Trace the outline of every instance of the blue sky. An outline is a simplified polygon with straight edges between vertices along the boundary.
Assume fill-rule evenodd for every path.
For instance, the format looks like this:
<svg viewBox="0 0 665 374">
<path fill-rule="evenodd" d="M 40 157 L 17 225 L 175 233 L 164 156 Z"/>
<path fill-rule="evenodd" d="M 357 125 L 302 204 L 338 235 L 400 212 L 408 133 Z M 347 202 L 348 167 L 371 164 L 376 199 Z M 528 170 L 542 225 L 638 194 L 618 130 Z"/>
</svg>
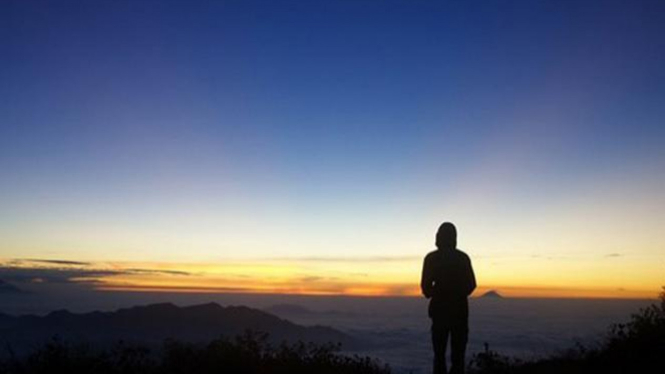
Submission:
<svg viewBox="0 0 665 374">
<path fill-rule="evenodd" d="M 0 232 L 6 241 L 0 244 L 0 258 L 32 257 L 95 260 L 178 261 L 207 262 L 236 258 L 420 256 L 432 246 L 432 234 L 442 219 L 457 222 L 468 250 L 479 258 L 549 256 L 564 254 L 599 256 L 616 252 L 634 254 L 639 264 L 663 264 L 663 213 L 665 115 L 665 6 L 660 2 L 563 2 L 503 1 L 473 2 L 349 1 L 216 1 L 191 3 L 170 1 L 29 2 L 11 1 L 0 4 L 0 181 Z M 618 238 L 605 235 L 625 228 L 631 232 Z M 559 229 L 570 234 L 569 240 L 558 243 Z M 419 259 L 408 265 L 417 273 Z"/>
</svg>

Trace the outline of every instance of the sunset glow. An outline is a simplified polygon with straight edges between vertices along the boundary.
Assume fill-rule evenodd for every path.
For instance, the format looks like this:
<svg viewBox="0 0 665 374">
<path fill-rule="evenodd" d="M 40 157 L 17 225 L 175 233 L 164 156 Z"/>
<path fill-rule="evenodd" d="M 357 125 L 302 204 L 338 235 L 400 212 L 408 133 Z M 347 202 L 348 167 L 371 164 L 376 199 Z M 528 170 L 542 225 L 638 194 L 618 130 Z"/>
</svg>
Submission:
<svg viewBox="0 0 665 374">
<path fill-rule="evenodd" d="M 126 263 L 97 263 L 75 264 L 51 263 L 38 260 L 16 260 L 0 263 L 3 267 L 18 270 L 69 272 L 79 275 L 69 278 L 74 282 L 102 291 L 156 292 L 221 293 L 248 293 L 316 295 L 377 296 L 420 296 L 420 289 L 414 281 L 419 275 L 419 259 L 359 259 L 350 267 L 345 260 L 342 266 L 338 260 L 309 259 L 301 261 L 291 259 L 268 262 L 245 262 L 237 261 L 224 264 Z M 484 261 L 478 260 L 475 267 L 484 273 L 482 283 L 473 295 L 478 296 L 490 290 L 498 291 L 505 297 L 642 298 L 653 298 L 657 295 L 647 282 L 631 282 L 628 287 L 613 287 L 613 276 L 597 277 L 584 281 L 577 278 L 561 280 L 556 277 L 557 271 L 565 271 L 571 267 L 552 268 L 548 266 L 531 286 L 523 286 L 527 282 L 485 270 Z M 658 282 L 659 273 L 653 273 L 653 283 Z M 44 280 L 35 278 L 32 283 L 40 283 Z M 525 265 L 520 274 L 529 269 Z M 582 264 L 579 268 L 588 268 Z"/>
<path fill-rule="evenodd" d="M 665 83 L 663 76 L 664 24 L 651 18 L 657 12 L 615 4 L 614 11 L 575 2 L 530 2 L 509 12 L 497 2 L 478 9 L 439 2 L 415 9 L 410 2 L 330 2 L 324 8 L 305 1 L 283 6 L 272 2 L 252 7 L 243 2 L 212 1 L 189 7 L 183 2 L 89 2 L 73 7 L 18 1 L 0 13 L 0 51 L 0 218 L 0 279 L 24 289 L 72 286 L 104 292 L 119 291 L 266 293 L 384 296 L 418 296 L 422 258 L 434 248 L 434 234 L 441 221 L 453 221 L 459 230 L 459 247 L 471 256 L 478 280 L 477 296 L 490 289 L 512 297 L 572 297 L 655 298 L 665 281 Z"/>
</svg>

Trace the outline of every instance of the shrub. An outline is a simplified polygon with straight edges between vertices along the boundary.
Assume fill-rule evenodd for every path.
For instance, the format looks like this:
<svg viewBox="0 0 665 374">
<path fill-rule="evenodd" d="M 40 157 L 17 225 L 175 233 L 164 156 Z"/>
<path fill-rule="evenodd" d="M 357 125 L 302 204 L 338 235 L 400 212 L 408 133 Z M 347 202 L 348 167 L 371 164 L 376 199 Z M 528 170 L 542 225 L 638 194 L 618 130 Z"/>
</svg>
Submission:
<svg viewBox="0 0 665 374">
<path fill-rule="evenodd" d="M 95 349 L 83 344 L 72 344 L 56 338 L 23 358 L 12 357 L 0 363 L 0 374 L 46 374 L 56 373 L 79 374 L 191 374 L 225 374 L 303 374 L 307 373 L 328 374 L 390 374 L 390 368 L 368 357 L 346 356 L 339 353 L 339 345 L 329 344 L 323 345 L 299 343 L 291 344 L 284 343 L 274 348 L 268 342 L 268 334 L 247 332 L 231 340 L 222 338 L 214 340 L 206 344 L 196 344 L 170 340 L 165 342 L 161 350 L 153 352 L 144 347 L 119 342 L 109 349 Z"/>
</svg>

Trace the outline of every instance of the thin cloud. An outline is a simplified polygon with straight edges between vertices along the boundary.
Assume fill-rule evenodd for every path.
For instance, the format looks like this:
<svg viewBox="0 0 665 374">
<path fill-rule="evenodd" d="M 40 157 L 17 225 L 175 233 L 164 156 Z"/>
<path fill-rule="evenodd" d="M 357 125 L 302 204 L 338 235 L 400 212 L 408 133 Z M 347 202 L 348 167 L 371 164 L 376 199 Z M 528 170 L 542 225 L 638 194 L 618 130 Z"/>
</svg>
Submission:
<svg viewBox="0 0 665 374">
<path fill-rule="evenodd" d="M 22 261 L 34 263 L 52 264 L 61 265 L 84 266 L 88 266 L 92 264 L 93 263 L 88 262 L 76 261 L 65 260 L 47 259 L 18 259 L 15 261 Z"/>
<path fill-rule="evenodd" d="M 334 282 L 339 281 L 339 277 L 322 276 L 318 276 L 314 275 L 310 276 L 306 275 L 295 279 L 295 281 L 302 282 L 310 283 L 313 282 Z"/>
<path fill-rule="evenodd" d="M 76 283 L 96 283 L 99 278 L 117 275 L 121 273 L 113 270 L 87 269 L 67 269 L 57 268 L 27 267 L 0 266 L 0 279 L 4 279 L 11 282 L 18 283 L 49 283 L 53 284 Z"/>
<path fill-rule="evenodd" d="M 343 262 L 347 263 L 380 262 L 404 262 L 418 260 L 422 260 L 422 256 L 307 256 L 303 257 L 278 257 L 265 259 L 270 261 L 291 262 Z"/>
<path fill-rule="evenodd" d="M 185 271 L 169 270 L 156 269 L 138 268 L 128 268 L 126 269 L 118 270 L 122 273 L 127 274 L 159 274 L 168 275 L 189 276 L 194 274 Z"/>
<path fill-rule="evenodd" d="M 103 284 L 97 288 L 98 290 L 111 291 L 124 291 L 153 292 L 190 292 L 213 293 L 256 293 L 258 290 L 248 287 L 226 287 L 222 286 L 218 287 L 202 286 L 186 286 L 164 285 L 144 285 L 122 284 Z"/>
<path fill-rule="evenodd" d="M 317 282 L 325 279 L 324 277 L 316 276 L 306 276 L 300 278 L 299 281 L 304 282 Z"/>
<path fill-rule="evenodd" d="M 604 256 L 606 258 L 611 258 L 622 257 L 623 255 L 624 254 L 616 253 L 611 253 Z"/>
<path fill-rule="evenodd" d="M 96 285 L 100 284 L 102 279 L 126 275 L 146 275 L 188 276 L 193 274 L 185 271 L 144 268 L 106 268 L 101 264 L 96 264 L 88 262 L 46 259 L 13 259 L 0 264 L 0 278 L 11 282 L 20 283 L 78 284 Z"/>
</svg>

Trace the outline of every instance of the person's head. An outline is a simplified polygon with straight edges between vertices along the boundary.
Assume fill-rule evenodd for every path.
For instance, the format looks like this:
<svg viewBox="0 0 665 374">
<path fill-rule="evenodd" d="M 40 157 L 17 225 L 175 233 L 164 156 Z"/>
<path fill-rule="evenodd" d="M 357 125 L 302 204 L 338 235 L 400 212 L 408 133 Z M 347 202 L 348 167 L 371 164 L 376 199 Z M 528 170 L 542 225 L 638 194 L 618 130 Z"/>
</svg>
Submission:
<svg viewBox="0 0 665 374">
<path fill-rule="evenodd" d="M 457 245 L 457 234 L 456 227 L 452 223 L 448 222 L 444 222 L 439 228 L 436 235 L 436 245 L 438 249 L 455 249 Z"/>
</svg>

